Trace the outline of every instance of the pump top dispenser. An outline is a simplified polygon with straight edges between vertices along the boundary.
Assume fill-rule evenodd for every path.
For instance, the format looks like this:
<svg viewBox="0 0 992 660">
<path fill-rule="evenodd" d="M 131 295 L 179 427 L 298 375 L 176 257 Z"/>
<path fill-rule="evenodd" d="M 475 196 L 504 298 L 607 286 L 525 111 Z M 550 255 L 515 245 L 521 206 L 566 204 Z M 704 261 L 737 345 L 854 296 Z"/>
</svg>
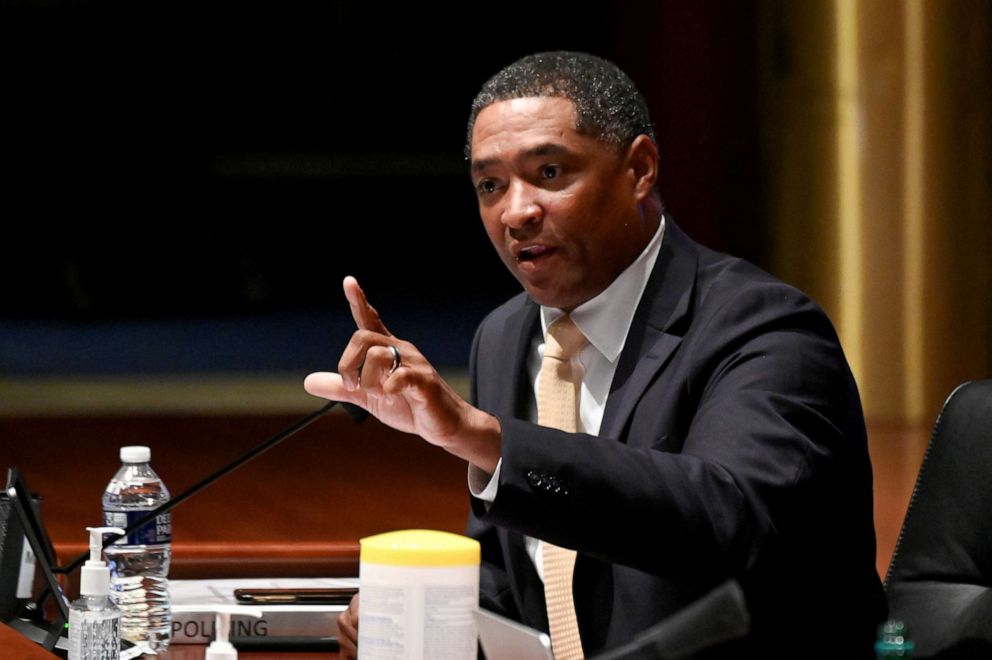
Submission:
<svg viewBox="0 0 992 660">
<path fill-rule="evenodd" d="M 188 613 L 211 612 L 215 614 L 214 639 L 208 647 L 204 656 L 204 660 L 237 660 L 238 656 L 237 650 L 229 641 L 232 615 L 262 618 L 264 614 L 263 610 L 259 608 L 237 604 L 199 604 L 195 605 L 177 605 L 173 607 L 173 611 L 179 613 Z"/>
<path fill-rule="evenodd" d="M 209 646 L 204 656 L 205 660 L 237 660 L 238 654 L 234 646 L 229 642 L 230 626 L 230 618 L 232 614 L 261 618 L 263 614 L 261 609 L 237 605 L 215 605 L 203 609 L 215 612 L 215 639 Z"/>
<path fill-rule="evenodd" d="M 108 533 L 124 534 L 124 530 L 116 527 L 86 527 L 89 534 L 89 544 L 90 558 L 81 569 L 80 586 L 80 594 L 84 596 L 108 596 L 110 583 L 110 568 L 102 559 L 103 534 Z"/>
</svg>

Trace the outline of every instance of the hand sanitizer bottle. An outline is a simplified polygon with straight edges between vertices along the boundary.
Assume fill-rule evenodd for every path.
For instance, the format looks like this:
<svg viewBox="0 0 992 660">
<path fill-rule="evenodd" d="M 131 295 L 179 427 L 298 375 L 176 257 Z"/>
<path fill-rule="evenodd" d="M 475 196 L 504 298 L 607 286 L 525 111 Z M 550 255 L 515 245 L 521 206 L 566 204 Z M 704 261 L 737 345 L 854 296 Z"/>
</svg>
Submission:
<svg viewBox="0 0 992 660">
<path fill-rule="evenodd" d="M 68 660 L 118 660 L 120 653 L 120 632 L 121 612 L 109 597 L 110 574 L 109 567 L 101 558 L 103 533 L 114 533 L 123 534 L 125 530 L 115 527 L 88 527 L 90 558 L 81 570 L 80 597 L 70 605 Z"/>
</svg>

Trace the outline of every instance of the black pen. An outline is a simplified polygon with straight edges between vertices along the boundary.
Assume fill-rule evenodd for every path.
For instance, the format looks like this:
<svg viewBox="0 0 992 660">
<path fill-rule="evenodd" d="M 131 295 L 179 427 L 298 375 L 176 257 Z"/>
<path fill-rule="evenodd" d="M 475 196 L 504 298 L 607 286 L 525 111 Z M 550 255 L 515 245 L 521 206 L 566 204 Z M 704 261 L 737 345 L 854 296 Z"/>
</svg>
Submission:
<svg viewBox="0 0 992 660">
<path fill-rule="evenodd" d="M 252 636 L 248 637 L 231 637 L 229 641 L 238 651 L 274 651 L 325 652 L 337 652 L 339 648 L 337 637 L 331 636 Z"/>
</svg>

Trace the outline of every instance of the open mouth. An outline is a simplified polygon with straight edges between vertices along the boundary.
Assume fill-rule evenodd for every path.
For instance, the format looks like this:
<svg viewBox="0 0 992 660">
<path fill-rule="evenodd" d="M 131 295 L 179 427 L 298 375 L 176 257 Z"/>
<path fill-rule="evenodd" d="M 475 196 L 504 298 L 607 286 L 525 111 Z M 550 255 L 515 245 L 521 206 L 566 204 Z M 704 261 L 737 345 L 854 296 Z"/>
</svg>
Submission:
<svg viewBox="0 0 992 660">
<path fill-rule="evenodd" d="M 517 261 L 521 263 L 530 262 L 549 255 L 554 252 L 554 249 L 545 245 L 535 245 L 522 249 L 517 256 Z"/>
</svg>

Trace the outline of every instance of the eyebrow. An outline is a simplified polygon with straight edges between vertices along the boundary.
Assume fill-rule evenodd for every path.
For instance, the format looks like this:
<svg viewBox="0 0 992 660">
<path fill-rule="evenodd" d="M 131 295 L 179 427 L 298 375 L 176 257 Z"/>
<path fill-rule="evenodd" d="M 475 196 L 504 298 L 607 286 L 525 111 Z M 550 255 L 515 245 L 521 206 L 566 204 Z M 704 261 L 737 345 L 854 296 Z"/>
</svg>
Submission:
<svg viewBox="0 0 992 660">
<path fill-rule="evenodd" d="M 571 153 L 569 149 L 561 144 L 550 142 L 546 142 L 538 144 L 523 151 L 520 157 L 525 159 L 528 158 L 550 156 L 562 156 Z M 473 160 L 471 166 L 471 172 L 477 173 L 497 163 L 499 159 L 493 158 L 487 159 Z"/>
</svg>

